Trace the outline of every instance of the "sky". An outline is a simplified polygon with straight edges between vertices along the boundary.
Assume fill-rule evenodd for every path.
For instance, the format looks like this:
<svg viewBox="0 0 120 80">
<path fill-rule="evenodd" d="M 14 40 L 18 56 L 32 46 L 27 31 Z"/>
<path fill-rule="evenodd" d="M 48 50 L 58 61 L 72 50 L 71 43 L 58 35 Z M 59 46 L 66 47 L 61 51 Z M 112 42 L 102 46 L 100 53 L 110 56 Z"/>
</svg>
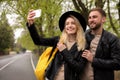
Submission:
<svg viewBox="0 0 120 80">
<path fill-rule="evenodd" d="M 7 14 L 6 17 L 8 18 L 8 22 L 10 25 L 11 26 L 15 24 L 17 15 L 15 14 Z M 16 39 L 20 37 L 21 33 L 23 30 L 22 28 L 16 28 L 18 29 L 14 30 L 14 36 L 15 34 L 14 38 Z"/>
</svg>

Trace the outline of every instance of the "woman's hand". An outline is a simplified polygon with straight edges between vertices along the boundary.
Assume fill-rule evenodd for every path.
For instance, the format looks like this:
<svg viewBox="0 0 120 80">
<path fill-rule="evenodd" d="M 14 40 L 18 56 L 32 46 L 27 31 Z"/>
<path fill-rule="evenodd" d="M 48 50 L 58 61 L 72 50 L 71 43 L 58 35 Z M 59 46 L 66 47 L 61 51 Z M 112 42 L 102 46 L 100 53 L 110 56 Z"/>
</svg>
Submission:
<svg viewBox="0 0 120 80">
<path fill-rule="evenodd" d="M 33 10 L 30 10 L 27 17 L 27 21 L 29 25 L 32 25 L 34 22 L 34 18 L 33 17 L 35 16 L 35 12 L 34 14 Z"/>
<path fill-rule="evenodd" d="M 66 47 L 66 45 L 60 42 L 58 42 L 57 45 L 57 47 L 60 52 L 64 50 Z"/>
</svg>

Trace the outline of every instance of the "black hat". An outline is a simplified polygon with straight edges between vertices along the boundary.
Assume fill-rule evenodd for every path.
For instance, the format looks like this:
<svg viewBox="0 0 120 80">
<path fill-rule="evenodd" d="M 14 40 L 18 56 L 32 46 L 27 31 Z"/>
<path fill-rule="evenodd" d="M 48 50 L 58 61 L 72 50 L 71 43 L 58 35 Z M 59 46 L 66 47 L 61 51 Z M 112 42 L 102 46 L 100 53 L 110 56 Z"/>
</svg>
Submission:
<svg viewBox="0 0 120 80">
<path fill-rule="evenodd" d="M 63 31 L 65 23 L 65 20 L 71 15 L 72 15 L 78 19 L 80 23 L 83 28 L 84 32 L 86 29 L 86 22 L 84 18 L 80 13 L 73 11 L 69 11 L 65 13 L 60 17 L 59 22 L 59 27 L 61 31 Z"/>
</svg>

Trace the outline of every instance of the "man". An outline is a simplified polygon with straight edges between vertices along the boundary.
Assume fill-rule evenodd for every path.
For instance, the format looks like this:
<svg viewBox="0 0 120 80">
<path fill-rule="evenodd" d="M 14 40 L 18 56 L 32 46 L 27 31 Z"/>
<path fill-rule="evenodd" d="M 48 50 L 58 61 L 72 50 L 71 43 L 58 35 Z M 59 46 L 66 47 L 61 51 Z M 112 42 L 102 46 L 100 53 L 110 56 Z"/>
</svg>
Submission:
<svg viewBox="0 0 120 80">
<path fill-rule="evenodd" d="M 114 80 L 114 70 L 120 70 L 120 42 L 119 38 L 118 38 L 114 35 L 112 33 L 108 32 L 107 31 L 103 29 L 103 25 L 106 20 L 106 15 L 105 11 L 99 8 L 95 8 L 93 9 L 89 12 L 88 23 L 88 24 L 90 28 L 91 29 L 86 32 L 86 36 L 87 42 L 89 46 L 89 50 L 85 50 L 82 55 L 82 57 L 86 58 L 88 60 L 88 64 L 85 69 L 84 73 L 82 77 L 82 80 Z"/>
</svg>

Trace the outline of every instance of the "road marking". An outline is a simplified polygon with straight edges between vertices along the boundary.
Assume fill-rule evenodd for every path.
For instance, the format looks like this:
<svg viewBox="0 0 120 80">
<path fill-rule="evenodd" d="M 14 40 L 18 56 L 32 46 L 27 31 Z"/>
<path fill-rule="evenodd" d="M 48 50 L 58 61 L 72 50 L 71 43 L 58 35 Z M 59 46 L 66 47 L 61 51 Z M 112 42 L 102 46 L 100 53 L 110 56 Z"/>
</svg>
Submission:
<svg viewBox="0 0 120 80">
<path fill-rule="evenodd" d="M 15 61 L 23 56 L 26 56 L 24 55 L 20 55 L 20 56 L 10 61 L 2 67 L 0 68 L 0 72 L 2 70 L 11 64 Z"/>
<path fill-rule="evenodd" d="M 7 67 L 9 65 L 13 63 L 16 59 L 15 59 L 13 60 L 12 60 L 2 67 L 1 66 L 0 71 Z"/>
<path fill-rule="evenodd" d="M 7 66 L 11 64 L 18 59 L 15 59 L 10 61 L 2 67 L 1 66 L 0 71 L 7 67 Z M 33 62 L 32 53 L 30 55 L 31 62 L 33 69 L 34 70 L 35 70 L 35 66 Z M 25 56 L 25 55 L 24 54 L 24 56 Z M 22 56 L 21 55 L 21 57 L 22 57 Z M 20 57 L 19 56 L 19 58 L 20 58 Z"/>
<path fill-rule="evenodd" d="M 30 57 L 32 66 L 34 71 L 35 71 L 35 66 L 33 62 L 32 54 L 31 52 Z"/>
</svg>

